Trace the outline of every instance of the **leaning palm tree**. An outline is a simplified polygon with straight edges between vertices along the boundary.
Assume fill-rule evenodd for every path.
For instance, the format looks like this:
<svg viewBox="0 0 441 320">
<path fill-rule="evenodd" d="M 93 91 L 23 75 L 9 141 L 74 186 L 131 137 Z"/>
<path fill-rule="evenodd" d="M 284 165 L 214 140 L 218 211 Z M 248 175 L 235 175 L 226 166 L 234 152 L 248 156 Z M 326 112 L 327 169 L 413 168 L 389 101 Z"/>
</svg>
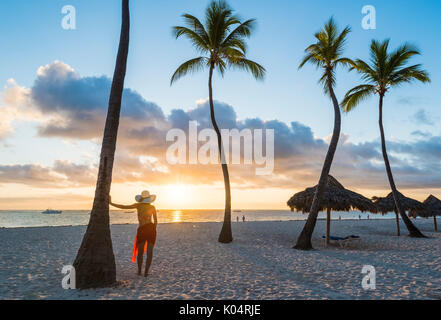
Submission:
<svg viewBox="0 0 441 320">
<path fill-rule="evenodd" d="M 323 73 L 319 81 L 323 86 L 325 94 L 329 96 L 333 104 L 335 116 L 333 133 L 327 154 L 325 160 L 307 221 L 300 235 L 294 248 L 304 250 L 312 249 L 311 239 L 316 223 L 322 197 L 326 186 L 327 180 L 339 139 L 341 127 L 341 116 L 338 101 L 334 92 L 334 88 L 336 81 L 336 69 L 339 65 L 346 66 L 355 66 L 354 62 L 347 58 L 342 57 L 345 42 L 347 36 L 350 32 L 350 27 L 347 27 L 340 33 L 337 26 L 332 17 L 325 25 L 323 29 L 315 34 L 316 42 L 305 49 L 306 54 L 298 68 L 302 68 L 308 62 L 321 69 Z"/>
<path fill-rule="evenodd" d="M 122 23 L 119 47 L 110 95 L 107 115 L 102 145 L 99 168 L 94 200 L 89 223 L 76 258 L 73 265 L 75 267 L 77 288 L 83 289 L 87 288 L 108 286 L 116 283 L 116 269 L 109 224 L 109 194 L 111 185 L 114 156 L 115 152 L 124 84 L 129 46 L 130 17 L 129 6 L 129 0 L 122 0 Z"/>
<path fill-rule="evenodd" d="M 208 83 L 209 91 L 209 98 L 211 122 L 217 135 L 218 145 L 225 187 L 225 210 L 223 226 L 218 240 L 222 243 L 229 243 L 233 240 L 231 228 L 231 196 L 229 175 L 227 163 L 227 159 L 225 159 L 221 135 L 215 116 L 213 97 L 212 81 L 213 73 L 215 68 L 222 76 L 228 67 L 244 70 L 251 73 L 257 79 L 263 79 L 265 75 L 265 69 L 257 63 L 246 58 L 246 39 L 250 37 L 255 25 L 255 20 L 252 19 L 241 22 L 225 1 L 216 1 L 212 0 L 206 10 L 204 25 L 195 17 L 189 14 L 183 14 L 186 26 L 177 26 L 173 27 L 173 32 L 176 38 L 184 36 L 188 39 L 201 54 L 201 56 L 190 60 L 180 65 L 171 78 L 171 84 L 187 74 L 198 71 L 207 67 L 209 70 L 209 79 Z"/>
<path fill-rule="evenodd" d="M 419 50 L 415 47 L 407 43 L 402 45 L 392 52 L 388 52 L 389 40 L 381 42 L 373 40 L 370 47 L 370 62 L 367 63 L 360 59 L 356 60 L 356 67 L 362 78 L 366 83 L 358 86 L 348 91 L 342 104 L 346 113 L 355 108 L 361 101 L 372 95 L 378 94 L 379 98 L 379 123 L 383 156 L 387 174 L 396 207 L 409 232 L 411 237 L 425 237 L 414 225 L 407 216 L 399 200 L 399 195 L 394 180 L 387 153 L 384 129 L 383 126 L 383 102 L 385 94 L 393 87 L 396 87 L 406 83 L 410 83 L 416 80 L 427 84 L 430 80 L 428 73 L 422 69 L 420 64 L 410 66 L 406 66 L 407 62 L 414 56 L 420 54 Z"/>
</svg>

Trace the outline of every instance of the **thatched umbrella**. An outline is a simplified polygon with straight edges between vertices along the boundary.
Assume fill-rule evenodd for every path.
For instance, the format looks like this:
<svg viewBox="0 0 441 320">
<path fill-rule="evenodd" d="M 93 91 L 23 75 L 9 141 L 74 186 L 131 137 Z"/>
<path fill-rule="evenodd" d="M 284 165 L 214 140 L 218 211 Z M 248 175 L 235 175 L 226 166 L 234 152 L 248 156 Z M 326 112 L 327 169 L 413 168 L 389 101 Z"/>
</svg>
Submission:
<svg viewBox="0 0 441 320">
<path fill-rule="evenodd" d="M 437 231 L 437 225 L 436 216 L 441 216 L 441 200 L 432 195 L 430 195 L 423 203 L 425 206 L 425 208 L 421 210 L 411 210 L 410 214 L 415 217 L 418 216 L 425 218 L 433 217 L 434 223 L 434 230 Z"/>
<path fill-rule="evenodd" d="M 397 231 L 397 235 L 400 236 L 400 231 L 398 211 L 397 211 L 392 191 L 387 197 L 373 197 L 374 204 L 377 206 L 379 213 L 386 214 L 390 212 L 395 212 L 396 218 Z M 402 193 L 398 192 L 398 199 L 404 211 L 419 210 L 424 210 L 425 206 L 420 202 L 414 199 L 409 198 L 403 195 Z"/>
<path fill-rule="evenodd" d="M 320 211 L 327 211 L 327 223 L 326 242 L 329 243 L 330 231 L 330 215 L 332 210 L 337 211 L 343 211 L 358 210 L 363 212 L 367 211 L 372 212 L 376 212 L 376 207 L 371 200 L 359 194 L 344 188 L 335 178 L 330 175 L 329 174 L 327 183 L 320 205 Z M 305 213 L 310 211 L 317 186 L 307 189 L 294 195 L 287 203 L 293 212 L 295 210 Z"/>
</svg>

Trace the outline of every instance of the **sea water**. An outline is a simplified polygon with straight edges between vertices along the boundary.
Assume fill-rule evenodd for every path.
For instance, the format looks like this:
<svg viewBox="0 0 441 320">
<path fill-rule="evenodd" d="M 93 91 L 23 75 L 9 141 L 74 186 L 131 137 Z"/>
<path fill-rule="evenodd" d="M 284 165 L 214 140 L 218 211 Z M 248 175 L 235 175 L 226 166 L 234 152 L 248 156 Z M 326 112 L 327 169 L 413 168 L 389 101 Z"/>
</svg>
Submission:
<svg viewBox="0 0 441 320">
<path fill-rule="evenodd" d="M 90 217 L 90 211 L 72 210 L 63 211 L 63 214 L 42 214 L 40 210 L 11 210 L 7 211 L 0 211 L 0 228 L 34 227 L 51 226 L 68 226 L 87 225 Z M 206 222 L 222 222 L 224 214 L 223 210 L 158 210 L 158 223 Z M 308 215 L 287 210 L 241 210 L 232 212 L 232 222 L 237 224 L 237 217 L 242 224 L 242 218 L 245 217 L 245 221 L 276 221 L 305 220 Z M 395 218 L 395 214 L 377 215 L 355 211 L 347 212 L 336 212 L 331 213 L 331 218 L 334 220 L 369 219 L 391 219 Z M 110 211 L 110 224 L 138 224 L 136 211 Z M 318 219 L 326 219 L 326 213 L 320 211 Z"/>
</svg>

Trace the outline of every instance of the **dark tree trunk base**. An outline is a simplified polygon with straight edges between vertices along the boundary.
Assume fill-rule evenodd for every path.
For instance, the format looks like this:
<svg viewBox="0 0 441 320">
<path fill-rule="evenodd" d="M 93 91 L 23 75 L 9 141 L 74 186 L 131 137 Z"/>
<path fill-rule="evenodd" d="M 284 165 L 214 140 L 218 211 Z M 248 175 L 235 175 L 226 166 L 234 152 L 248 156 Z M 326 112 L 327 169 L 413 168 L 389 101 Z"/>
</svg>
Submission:
<svg viewBox="0 0 441 320">
<path fill-rule="evenodd" d="M 296 245 L 292 248 L 294 249 L 307 251 L 308 250 L 313 250 L 312 244 L 311 241 L 311 237 L 305 236 L 301 234 L 298 239 Z"/>
<path fill-rule="evenodd" d="M 409 237 L 416 238 L 429 238 L 423 234 L 418 230 L 414 230 L 416 231 L 412 231 L 409 233 Z"/>
<path fill-rule="evenodd" d="M 95 217 L 95 213 L 91 220 L 76 258 L 73 265 L 75 269 L 76 279 L 76 287 L 79 289 L 85 289 L 107 287 L 116 284 L 116 266 L 108 221 L 104 216 L 104 220 Z M 101 215 L 105 215 L 105 212 L 100 212 Z"/>
<path fill-rule="evenodd" d="M 226 244 L 231 243 L 233 240 L 232 234 L 231 227 L 229 227 L 224 224 L 221 231 L 220 236 L 219 234 L 218 242 Z"/>
</svg>

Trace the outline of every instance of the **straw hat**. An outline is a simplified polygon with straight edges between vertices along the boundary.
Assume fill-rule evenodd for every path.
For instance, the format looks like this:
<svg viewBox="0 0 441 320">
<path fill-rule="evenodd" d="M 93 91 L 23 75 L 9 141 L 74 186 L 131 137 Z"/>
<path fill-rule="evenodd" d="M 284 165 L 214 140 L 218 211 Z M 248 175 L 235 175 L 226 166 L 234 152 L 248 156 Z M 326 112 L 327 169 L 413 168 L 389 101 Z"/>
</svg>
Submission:
<svg viewBox="0 0 441 320">
<path fill-rule="evenodd" d="M 140 203 L 153 203 L 156 199 L 156 195 L 151 195 L 148 190 L 147 192 L 146 190 L 142 192 L 141 195 L 137 195 L 135 198 L 136 201 Z"/>
</svg>

